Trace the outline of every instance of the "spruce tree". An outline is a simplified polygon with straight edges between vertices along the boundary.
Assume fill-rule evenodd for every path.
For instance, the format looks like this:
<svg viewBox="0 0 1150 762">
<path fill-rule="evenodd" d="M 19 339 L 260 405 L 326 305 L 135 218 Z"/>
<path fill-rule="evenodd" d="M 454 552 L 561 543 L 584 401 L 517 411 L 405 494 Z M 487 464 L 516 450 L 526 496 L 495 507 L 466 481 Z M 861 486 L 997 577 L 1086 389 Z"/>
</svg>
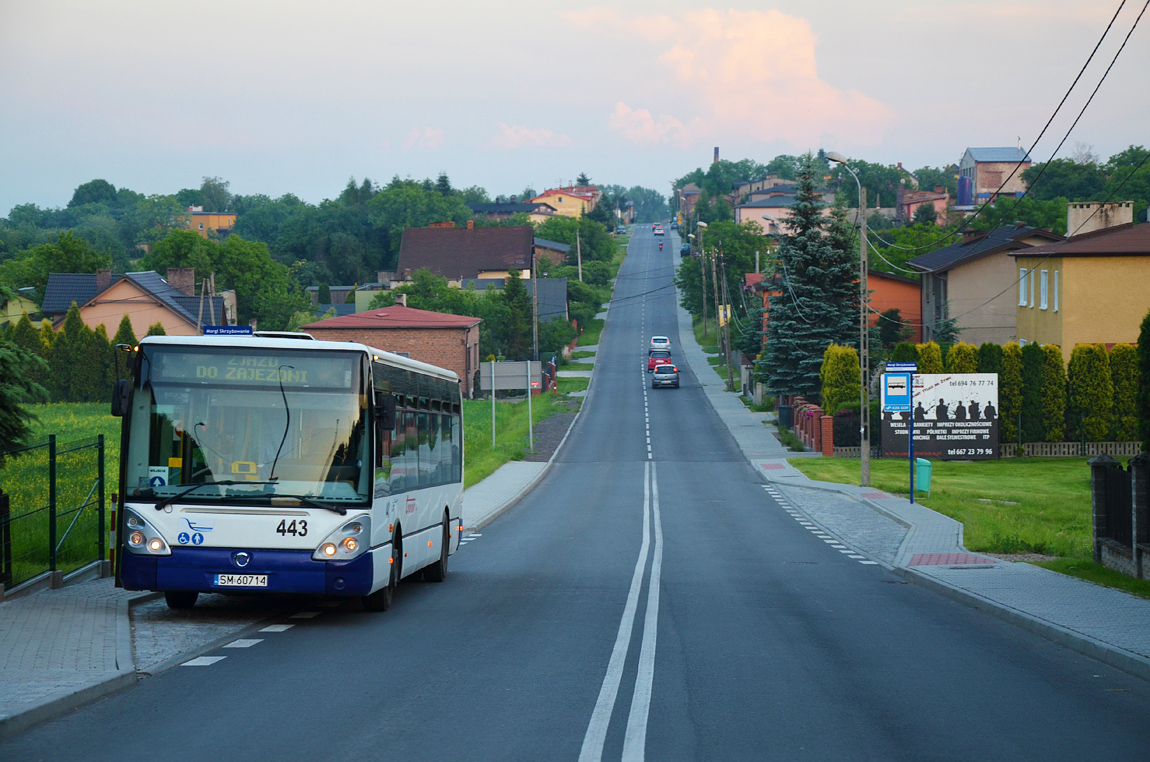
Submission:
<svg viewBox="0 0 1150 762">
<path fill-rule="evenodd" d="M 830 225 L 822 213 L 824 206 L 817 194 L 816 178 L 821 175 L 816 159 L 809 153 L 801 158 L 796 186 L 795 202 L 789 206 L 791 217 L 786 223 L 789 233 L 780 241 L 779 268 L 783 281 L 779 294 L 771 297 L 769 305 L 768 340 L 759 372 L 773 393 L 781 395 L 799 395 L 816 400 L 820 392 L 819 374 L 825 350 L 830 344 L 858 347 L 857 325 L 858 307 L 854 251 L 848 245 L 849 238 L 840 226 Z"/>
<path fill-rule="evenodd" d="M 506 349 L 508 359 L 517 360 L 528 359 L 533 351 L 533 343 L 532 318 L 533 314 L 531 298 L 520 277 L 519 271 L 514 268 L 510 270 L 501 296 L 510 311 Z"/>
</svg>

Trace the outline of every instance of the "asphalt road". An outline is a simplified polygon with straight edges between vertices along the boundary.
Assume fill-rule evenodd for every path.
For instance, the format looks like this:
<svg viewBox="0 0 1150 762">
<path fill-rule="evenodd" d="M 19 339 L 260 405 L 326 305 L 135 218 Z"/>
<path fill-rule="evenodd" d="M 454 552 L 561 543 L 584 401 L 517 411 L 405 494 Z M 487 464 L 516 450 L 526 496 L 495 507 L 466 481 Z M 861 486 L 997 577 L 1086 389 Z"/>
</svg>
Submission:
<svg viewBox="0 0 1150 762">
<path fill-rule="evenodd" d="M 771 500 L 685 368 L 680 390 L 649 389 L 644 347 L 651 334 L 667 335 L 678 346 L 671 275 L 679 239 L 667 235 L 662 253 L 650 231 L 641 229 L 622 268 L 585 409 L 551 472 L 528 497 L 460 549 L 445 584 L 406 583 L 384 615 L 362 612 L 355 606 L 313 609 L 315 617 L 281 620 L 290 630 L 254 634 L 249 648 L 219 648 L 206 666 L 173 668 L 115 695 L 0 744 L 0 759 L 136 759 L 201 760 L 222 754 L 250 760 L 381 759 L 548 760 L 646 759 L 912 760 L 1141 758 L 1150 746 L 1150 685 L 911 584 L 812 535 Z"/>
</svg>

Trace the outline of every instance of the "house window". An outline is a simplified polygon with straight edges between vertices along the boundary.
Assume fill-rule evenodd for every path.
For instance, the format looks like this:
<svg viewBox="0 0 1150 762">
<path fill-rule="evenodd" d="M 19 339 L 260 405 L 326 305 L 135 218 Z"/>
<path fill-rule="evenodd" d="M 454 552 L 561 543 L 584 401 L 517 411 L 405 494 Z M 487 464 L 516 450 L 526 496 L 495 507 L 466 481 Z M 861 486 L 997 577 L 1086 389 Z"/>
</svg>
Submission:
<svg viewBox="0 0 1150 762">
<path fill-rule="evenodd" d="M 1048 270 L 1040 270 L 1040 295 L 1039 308 L 1045 311 L 1048 307 Z"/>
<path fill-rule="evenodd" d="M 1054 271 L 1053 307 L 1053 311 L 1056 312 L 1059 310 L 1059 271 Z"/>
<path fill-rule="evenodd" d="M 201 230 L 201 232 L 204 228 L 204 226 L 202 222 L 200 223 L 199 224 L 199 230 Z"/>
<path fill-rule="evenodd" d="M 1035 305 L 1035 277 L 1034 279 L 1033 268 L 1028 272 L 1029 290 L 1029 305 L 1032 309 Z"/>
<path fill-rule="evenodd" d="M 1026 306 L 1027 304 L 1026 292 L 1027 284 L 1027 277 L 1026 279 L 1027 272 L 1026 268 L 1020 268 L 1019 285 L 1019 306 Z"/>
</svg>

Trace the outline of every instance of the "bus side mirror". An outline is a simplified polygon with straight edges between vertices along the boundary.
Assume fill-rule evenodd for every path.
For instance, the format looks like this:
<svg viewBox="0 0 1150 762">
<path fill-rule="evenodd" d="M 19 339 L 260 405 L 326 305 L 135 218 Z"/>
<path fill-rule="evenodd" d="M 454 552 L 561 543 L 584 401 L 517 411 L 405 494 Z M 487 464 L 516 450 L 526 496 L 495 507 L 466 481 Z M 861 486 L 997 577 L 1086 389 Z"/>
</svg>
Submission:
<svg viewBox="0 0 1150 762">
<path fill-rule="evenodd" d="M 130 381 L 121 379 L 116 381 L 114 385 L 111 404 L 111 414 L 116 417 L 121 417 L 125 415 L 128 410 L 131 387 Z"/>
<path fill-rule="evenodd" d="M 377 392 L 375 400 L 375 408 L 379 427 L 384 430 L 393 429 L 395 425 L 396 415 L 396 400 L 394 395 Z"/>
</svg>

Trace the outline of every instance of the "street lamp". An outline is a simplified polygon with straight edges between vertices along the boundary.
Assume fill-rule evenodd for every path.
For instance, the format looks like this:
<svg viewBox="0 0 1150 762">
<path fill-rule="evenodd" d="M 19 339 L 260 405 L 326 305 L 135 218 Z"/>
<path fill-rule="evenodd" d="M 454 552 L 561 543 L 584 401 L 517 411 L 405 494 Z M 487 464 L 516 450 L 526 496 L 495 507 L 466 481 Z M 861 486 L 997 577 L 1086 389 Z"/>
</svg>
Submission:
<svg viewBox="0 0 1150 762">
<path fill-rule="evenodd" d="M 861 385 L 860 396 L 860 451 L 861 471 L 860 482 L 863 487 L 870 487 L 870 429 L 869 406 L 869 338 L 867 309 L 868 297 L 868 272 L 866 210 L 866 192 L 857 175 L 849 166 L 846 157 L 836 152 L 827 152 L 825 157 L 830 161 L 841 164 L 854 178 L 859 191 L 860 246 L 859 281 L 859 298 L 860 364 Z"/>
</svg>

